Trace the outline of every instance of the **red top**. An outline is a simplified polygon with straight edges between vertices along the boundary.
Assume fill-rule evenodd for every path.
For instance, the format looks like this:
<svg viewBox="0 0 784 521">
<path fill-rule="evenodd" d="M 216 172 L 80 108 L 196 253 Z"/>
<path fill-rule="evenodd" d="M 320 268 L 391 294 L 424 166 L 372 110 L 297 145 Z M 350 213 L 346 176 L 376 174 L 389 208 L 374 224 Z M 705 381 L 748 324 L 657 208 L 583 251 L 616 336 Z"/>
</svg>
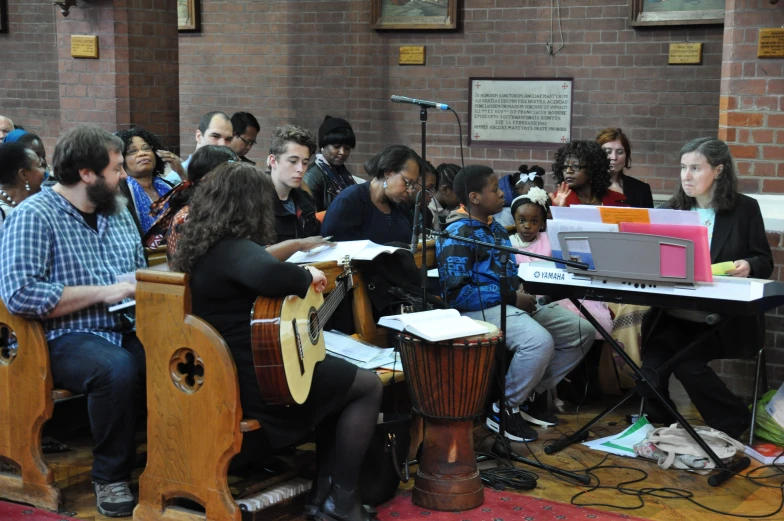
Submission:
<svg viewBox="0 0 784 521">
<path fill-rule="evenodd" d="M 626 202 L 626 198 L 624 194 L 618 192 L 613 190 L 608 190 L 601 199 L 601 206 L 617 206 L 626 207 L 630 206 Z M 578 205 L 584 204 L 579 198 L 574 190 L 567 196 L 567 197 L 565 206 Z"/>
</svg>

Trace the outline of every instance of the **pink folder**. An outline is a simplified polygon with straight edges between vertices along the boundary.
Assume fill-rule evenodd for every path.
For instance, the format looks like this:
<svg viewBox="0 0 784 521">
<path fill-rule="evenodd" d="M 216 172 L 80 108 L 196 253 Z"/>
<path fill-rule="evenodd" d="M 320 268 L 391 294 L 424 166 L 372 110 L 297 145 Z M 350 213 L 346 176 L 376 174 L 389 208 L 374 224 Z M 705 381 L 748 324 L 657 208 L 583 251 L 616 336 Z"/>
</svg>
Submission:
<svg viewBox="0 0 784 521">
<path fill-rule="evenodd" d="M 690 240 L 694 243 L 694 281 L 712 282 L 711 258 L 706 226 L 692 225 L 657 224 L 635 223 L 619 223 L 619 232 L 636 233 L 678 238 Z M 661 254 L 661 275 L 666 276 L 679 277 L 682 272 L 685 276 L 685 253 L 676 250 L 680 249 L 662 245 Z"/>
</svg>

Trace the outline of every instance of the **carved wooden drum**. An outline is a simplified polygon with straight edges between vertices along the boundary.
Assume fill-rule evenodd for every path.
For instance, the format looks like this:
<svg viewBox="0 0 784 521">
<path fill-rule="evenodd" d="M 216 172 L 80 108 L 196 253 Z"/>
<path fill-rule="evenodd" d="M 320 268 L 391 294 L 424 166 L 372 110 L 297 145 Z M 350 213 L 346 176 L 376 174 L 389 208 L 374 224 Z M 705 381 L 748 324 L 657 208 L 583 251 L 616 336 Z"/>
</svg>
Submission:
<svg viewBox="0 0 784 521">
<path fill-rule="evenodd" d="M 496 348 L 502 337 L 494 325 L 484 322 L 479 322 L 488 328 L 487 334 L 435 343 L 429 342 L 408 333 L 398 333 L 396 337 L 400 349 L 404 371 L 414 408 L 424 419 L 424 431 L 423 448 L 412 496 L 413 503 L 424 508 L 445 511 L 460 511 L 475 508 L 484 502 L 483 489 L 477 466 L 473 442 L 473 420 L 483 414 L 490 383 Z"/>
</svg>

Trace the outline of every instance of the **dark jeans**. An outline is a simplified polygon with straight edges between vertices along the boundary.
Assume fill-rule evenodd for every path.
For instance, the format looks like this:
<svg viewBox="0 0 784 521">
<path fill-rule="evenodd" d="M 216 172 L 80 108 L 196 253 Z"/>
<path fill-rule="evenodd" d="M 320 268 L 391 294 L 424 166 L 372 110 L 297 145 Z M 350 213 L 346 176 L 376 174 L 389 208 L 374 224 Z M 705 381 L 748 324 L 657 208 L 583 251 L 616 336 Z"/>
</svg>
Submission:
<svg viewBox="0 0 784 521">
<path fill-rule="evenodd" d="M 144 348 L 134 333 L 124 335 L 122 348 L 96 335 L 85 333 L 72 333 L 57 338 L 48 342 L 54 386 L 87 396 L 88 412 L 94 444 L 93 450 L 94 460 L 92 474 L 94 481 L 102 484 L 129 480 L 135 460 L 135 418 L 146 371 Z"/>
<path fill-rule="evenodd" d="M 695 406 L 709 426 L 722 431 L 735 438 L 741 435 L 748 426 L 749 416 L 748 410 L 743 401 L 729 390 L 717 374 L 707 365 L 709 361 L 726 357 L 721 348 L 717 333 L 713 334 L 692 349 L 683 359 L 663 370 L 658 368 L 709 328 L 708 324 L 686 321 L 664 313 L 644 348 L 643 370 L 648 373 L 657 368 L 658 381 L 652 382 L 674 409 L 675 405 L 669 397 L 668 386 L 669 379 L 672 374 L 680 381 Z M 670 424 L 675 420 L 644 385 L 639 385 L 641 395 L 651 398 L 646 400 L 646 411 L 653 422 Z"/>
</svg>

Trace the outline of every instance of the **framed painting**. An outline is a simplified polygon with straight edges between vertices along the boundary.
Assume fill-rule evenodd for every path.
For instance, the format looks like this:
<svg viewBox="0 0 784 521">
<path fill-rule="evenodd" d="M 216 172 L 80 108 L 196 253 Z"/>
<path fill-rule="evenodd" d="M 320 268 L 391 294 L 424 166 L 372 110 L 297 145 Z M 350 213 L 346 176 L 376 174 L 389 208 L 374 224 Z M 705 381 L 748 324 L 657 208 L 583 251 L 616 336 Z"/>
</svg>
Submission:
<svg viewBox="0 0 784 521">
<path fill-rule="evenodd" d="M 457 22 L 458 0 L 371 0 L 371 25 L 373 29 L 380 30 L 448 30 L 457 28 Z"/>
<path fill-rule="evenodd" d="M 630 17 L 632 26 L 661 26 L 684 25 L 723 24 L 725 13 L 725 0 L 630 0 Z"/>
<path fill-rule="evenodd" d="M 178 18 L 178 30 L 181 32 L 196 32 L 200 30 L 200 13 L 199 4 L 200 0 L 177 0 Z"/>
<path fill-rule="evenodd" d="M 4 33 L 8 32 L 7 9 L 7 4 L 6 0 L 0 0 L 0 33 Z"/>
</svg>

